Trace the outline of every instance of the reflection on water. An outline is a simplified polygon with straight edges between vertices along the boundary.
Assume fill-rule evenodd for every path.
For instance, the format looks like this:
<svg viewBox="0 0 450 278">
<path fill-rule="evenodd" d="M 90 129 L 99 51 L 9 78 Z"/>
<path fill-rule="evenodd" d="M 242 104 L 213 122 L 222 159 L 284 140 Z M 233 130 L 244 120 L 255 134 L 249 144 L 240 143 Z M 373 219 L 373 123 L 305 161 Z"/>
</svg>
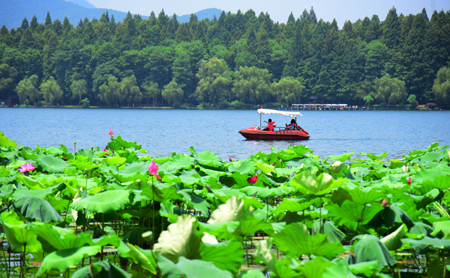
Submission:
<svg viewBox="0 0 450 278">
<path fill-rule="evenodd" d="M 309 141 L 247 141 L 237 131 L 260 123 L 260 116 L 254 111 L 216 110 L 144 110 L 112 109 L 48 109 L 32 108 L 24 109 L 4 108 L 0 110 L 0 131 L 19 144 L 32 147 L 39 145 L 43 147 L 66 145 L 69 150 L 73 150 L 73 142 L 77 142 L 77 149 L 95 146 L 104 147 L 109 141 L 108 131 L 111 127 L 115 136 L 121 136 L 127 140 L 136 141 L 153 156 L 166 156 L 173 152 L 182 153 L 189 153 L 188 148 L 193 145 L 197 151 L 210 150 L 226 160 L 229 156 L 235 159 L 242 159 L 258 152 L 270 152 L 271 147 L 286 148 L 291 144 L 305 144 L 321 157 L 349 152 L 381 153 L 387 151 L 392 159 L 408 153 L 412 150 L 425 148 L 433 142 L 438 142 L 442 145 L 450 144 L 450 111 L 300 111 L 304 115 L 298 119 L 299 124 L 310 133 L 311 137 Z M 291 118 L 275 115 L 263 115 L 262 120 L 266 120 L 270 117 L 279 126 L 284 126 Z"/>
</svg>

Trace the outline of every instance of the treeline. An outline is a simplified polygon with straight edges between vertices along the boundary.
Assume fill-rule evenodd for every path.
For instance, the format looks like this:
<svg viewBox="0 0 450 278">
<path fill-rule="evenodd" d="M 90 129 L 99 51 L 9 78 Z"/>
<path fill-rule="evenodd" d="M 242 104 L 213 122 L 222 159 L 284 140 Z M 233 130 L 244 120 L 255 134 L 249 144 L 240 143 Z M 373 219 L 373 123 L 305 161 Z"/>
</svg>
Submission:
<svg viewBox="0 0 450 278">
<path fill-rule="evenodd" d="M 258 104 L 288 105 L 308 102 L 311 96 L 320 102 L 358 104 L 412 104 L 437 101 L 450 106 L 450 94 L 446 85 L 450 53 L 450 12 L 434 12 L 430 20 L 425 10 L 416 15 L 399 15 L 393 7 L 381 23 L 377 15 L 354 22 L 347 21 L 340 30 L 335 20 L 331 23 L 318 20 L 312 7 L 309 12 L 305 10 L 297 19 L 291 12 L 286 24 L 274 22 L 267 13 L 257 15 L 251 10 L 234 14 L 223 12 L 219 18 L 199 20 L 193 13 L 188 23 L 179 23 L 175 15 L 171 18 L 162 11 L 157 16 L 152 12 L 148 20 L 130 14 L 121 22 L 117 22 L 105 12 L 99 20 L 81 20 L 75 28 L 67 19 L 52 21 L 49 13 L 44 24 L 39 24 L 35 16 L 30 22 L 25 18 L 19 28 L 8 30 L 4 25 L 0 30 L 0 100 L 16 94 L 22 104 L 80 104 L 83 98 L 91 104 L 111 106 L 150 105 L 209 105 L 225 107 L 232 105 L 236 108 Z M 441 78 L 435 78 L 442 67 Z"/>
</svg>

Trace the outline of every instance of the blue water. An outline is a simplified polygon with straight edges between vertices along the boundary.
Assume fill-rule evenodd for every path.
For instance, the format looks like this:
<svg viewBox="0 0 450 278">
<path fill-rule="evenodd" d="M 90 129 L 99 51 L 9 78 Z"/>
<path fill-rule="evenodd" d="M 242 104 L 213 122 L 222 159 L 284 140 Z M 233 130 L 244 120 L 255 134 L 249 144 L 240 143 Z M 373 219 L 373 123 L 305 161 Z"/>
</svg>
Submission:
<svg viewBox="0 0 450 278">
<path fill-rule="evenodd" d="M 242 159 L 258 152 L 270 152 L 270 147 L 287 148 L 289 144 L 305 144 L 321 157 L 349 152 L 381 153 L 387 151 L 390 158 L 398 158 L 412 150 L 425 148 L 435 141 L 443 145 L 450 145 L 450 111 L 300 111 L 303 116 L 298 119 L 299 124 L 311 134 L 310 141 L 247 141 L 237 132 L 253 125 L 258 126 L 261 118 L 255 111 L 227 110 L 144 110 L 112 109 L 80 109 L 0 108 L 0 131 L 19 144 L 35 148 L 38 144 L 42 147 L 65 145 L 69 150 L 73 150 L 73 143 L 77 141 L 77 149 L 95 146 L 104 147 L 109 140 L 108 130 L 112 129 L 115 136 L 122 136 L 125 140 L 136 141 L 153 156 L 167 156 L 173 152 L 182 153 L 189 153 L 188 148 L 193 145 L 197 151 L 211 150 L 223 159 Z M 287 117 L 263 115 L 263 121 L 271 117 L 279 127 L 291 120 Z"/>
</svg>

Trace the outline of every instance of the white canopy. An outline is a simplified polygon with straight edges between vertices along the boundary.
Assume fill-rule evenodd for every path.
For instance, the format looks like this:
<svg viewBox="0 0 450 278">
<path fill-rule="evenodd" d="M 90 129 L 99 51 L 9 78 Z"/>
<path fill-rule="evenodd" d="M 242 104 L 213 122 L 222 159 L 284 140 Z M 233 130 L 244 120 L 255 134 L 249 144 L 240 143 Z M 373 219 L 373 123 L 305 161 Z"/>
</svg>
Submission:
<svg viewBox="0 0 450 278">
<path fill-rule="evenodd" d="M 302 116 L 300 112 L 291 112 L 281 111 L 270 109 L 259 109 L 257 110 L 258 114 L 275 114 L 280 115 L 293 117 Z"/>
</svg>

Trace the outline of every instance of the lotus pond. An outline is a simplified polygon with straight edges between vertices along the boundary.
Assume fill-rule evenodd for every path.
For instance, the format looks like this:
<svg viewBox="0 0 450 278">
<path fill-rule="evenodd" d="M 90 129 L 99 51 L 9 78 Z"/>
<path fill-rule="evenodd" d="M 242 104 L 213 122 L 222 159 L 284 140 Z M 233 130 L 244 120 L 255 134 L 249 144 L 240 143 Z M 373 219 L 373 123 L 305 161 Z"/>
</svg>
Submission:
<svg viewBox="0 0 450 278">
<path fill-rule="evenodd" d="M 33 149 L 18 145 L 0 132 L 0 165 L 1 229 L 0 276 L 8 277 L 256 277 L 450 277 L 450 148 L 433 143 L 427 149 L 415 150 L 398 159 L 386 159 L 387 154 L 360 153 L 353 159 L 351 153 L 320 158 L 304 145 L 290 146 L 286 149 L 272 148 L 270 153 L 257 153 L 246 159 L 224 161 L 210 151 L 198 152 L 191 146 L 189 154 L 174 154 L 164 157 L 150 157 L 139 144 L 112 135 L 106 148 L 81 149 L 71 154 L 65 146 Z"/>
</svg>

